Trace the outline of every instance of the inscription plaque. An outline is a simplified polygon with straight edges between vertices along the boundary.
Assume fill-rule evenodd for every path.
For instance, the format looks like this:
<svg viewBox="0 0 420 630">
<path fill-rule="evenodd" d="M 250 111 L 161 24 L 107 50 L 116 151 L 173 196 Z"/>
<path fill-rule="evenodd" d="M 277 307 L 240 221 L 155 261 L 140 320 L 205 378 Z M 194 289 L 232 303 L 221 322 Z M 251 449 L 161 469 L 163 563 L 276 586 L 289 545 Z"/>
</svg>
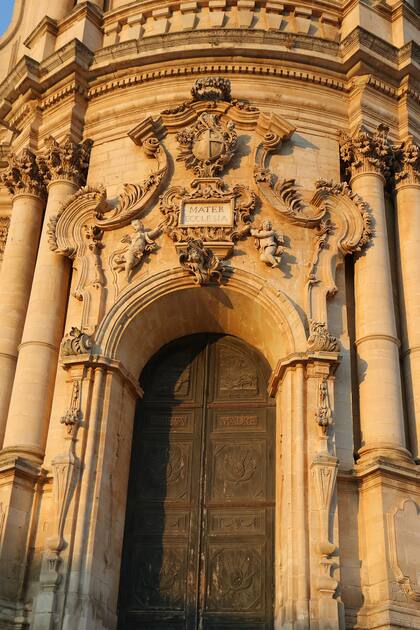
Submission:
<svg viewBox="0 0 420 630">
<path fill-rule="evenodd" d="M 220 201 L 199 201 L 201 202 L 193 201 L 184 202 L 181 207 L 180 220 L 179 226 L 192 226 L 196 227 L 212 225 L 215 226 L 233 226 L 233 203 Z"/>
</svg>

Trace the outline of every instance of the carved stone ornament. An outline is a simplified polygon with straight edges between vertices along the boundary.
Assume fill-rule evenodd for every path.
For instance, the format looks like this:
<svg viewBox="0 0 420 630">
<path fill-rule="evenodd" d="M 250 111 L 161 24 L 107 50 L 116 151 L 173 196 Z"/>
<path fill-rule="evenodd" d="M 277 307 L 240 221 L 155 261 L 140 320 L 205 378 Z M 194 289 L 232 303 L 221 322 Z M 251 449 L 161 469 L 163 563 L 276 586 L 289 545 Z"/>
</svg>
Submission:
<svg viewBox="0 0 420 630">
<path fill-rule="evenodd" d="M 186 245 L 186 249 L 182 251 L 179 256 L 179 263 L 194 276 L 194 282 L 199 285 L 203 285 L 214 282 L 220 284 L 222 280 L 224 265 L 212 251 L 204 246 L 203 241 L 199 239 L 190 239 Z"/>
<path fill-rule="evenodd" d="M 327 326 L 325 323 L 309 320 L 309 326 L 308 349 L 311 352 L 339 352 L 339 342 L 336 337 L 329 334 Z"/>
<path fill-rule="evenodd" d="M 351 136 L 343 133 L 340 137 L 340 155 L 351 176 L 365 172 L 375 172 L 381 174 L 385 177 L 389 175 L 392 158 L 392 147 L 388 138 L 389 128 L 381 123 L 373 133 L 362 126 L 357 129 Z"/>
<path fill-rule="evenodd" d="M 80 406 L 81 384 L 79 380 L 74 380 L 73 385 L 70 405 L 65 414 L 61 417 L 60 422 L 65 425 L 69 434 L 73 433 L 79 425 L 82 419 L 82 414 Z"/>
<path fill-rule="evenodd" d="M 187 169 L 192 169 L 196 177 L 212 177 L 221 171 L 234 155 L 237 142 L 237 135 L 233 121 L 223 122 L 220 115 L 209 112 L 203 112 L 198 118 L 194 125 L 178 132 L 176 136 L 180 150 L 177 160 L 184 162 Z"/>
<path fill-rule="evenodd" d="M 143 224 L 140 220 L 136 219 L 131 222 L 133 233 L 124 235 L 121 242 L 128 244 L 128 248 L 123 252 L 115 257 L 113 262 L 114 269 L 120 272 L 124 270 L 126 281 L 129 282 L 133 270 L 141 264 L 145 255 L 156 250 L 158 245 L 154 241 L 162 232 L 161 227 L 151 230 L 145 229 Z"/>
<path fill-rule="evenodd" d="M 30 194 L 42 198 L 46 198 L 46 190 L 44 178 L 35 155 L 31 150 L 26 148 L 18 155 L 12 153 L 8 155 L 8 165 L 1 175 L 2 180 L 12 196 L 20 194 Z"/>
<path fill-rule="evenodd" d="M 217 242 L 234 243 L 249 233 L 255 207 L 255 194 L 245 186 L 237 185 L 230 190 L 225 190 L 223 181 L 218 178 L 203 178 L 192 181 L 190 190 L 180 187 L 171 187 L 161 197 L 160 209 L 165 218 L 165 228 L 171 238 L 176 242 L 185 242 L 189 239 L 200 239 L 211 246 Z"/>
<path fill-rule="evenodd" d="M 76 327 L 72 327 L 69 333 L 63 339 L 61 345 L 61 357 L 85 354 L 90 352 L 92 348 L 92 341 L 90 336 Z"/>
<path fill-rule="evenodd" d="M 46 140 L 46 154 L 39 159 L 40 166 L 44 174 L 45 181 L 64 180 L 75 183 L 79 187 L 85 185 L 91 150 L 93 141 L 88 139 L 80 143 L 73 142 L 70 135 L 66 135 L 63 141 L 60 143 L 51 136 Z"/>
<path fill-rule="evenodd" d="M 419 560 L 420 538 L 420 505 L 411 499 L 405 499 L 392 513 L 388 514 L 388 522 L 390 555 L 391 563 L 395 578 L 398 583 L 408 598 L 420 603 L 420 565 Z"/>
<path fill-rule="evenodd" d="M 320 574 L 317 579 L 318 590 L 326 596 L 333 597 L 337 587 L 338 583 L 331 574 L 334 568 L 334 560 L 330 557 L 334 552 L 337 546 L 331 541 L 332 501 L 335 491 L 338 466 L 338 461 L 336 457 L 324 454 L 317 454 L 311 466 L 312 473 L 315 486 L 318 503 L 320 524 L 320 533 L 318 545 L 318 550 L 320 557 Z"/>
<path fill-rule="evenodd" d="M 317 409 L 315 413 L 315 418 L 318 425 L 321 429 L 323 435 L 327 435 L 328 429 L 332 422 L 332 412 L 329 401 L 328 384 L 328 376 L 324 376 L 319 382 L 318 395 L 318 405 Z"/>
<path fill-rule="evenodd" d="M 394 147 L 395 165 L 395 171 L 394 176 L 397 184 L 401 183 L 420 184 L 420 147 L 414 142 L 411 136 L 399 146 Z"/>
<path fill-rule="evenodd" d="M 227 101 L 231 101 L 231 85 L 229 80 L 221 77 L 204 77 L 196 80 L 191 91 L 194 100 L 216 101 L 218 100 Z"/>
<path fill-rule="evenodd" d="M 274 230 L 270 220 L 265 219 L 259 228 L 253 229 L 253 228 L 249 231 L 255 240 L 255 245 L 260 254 L 260 260 L 273 268 L 278 267 L 282 254 L 284 251 L 284 239 L 282 235 Z"/>
</svg>

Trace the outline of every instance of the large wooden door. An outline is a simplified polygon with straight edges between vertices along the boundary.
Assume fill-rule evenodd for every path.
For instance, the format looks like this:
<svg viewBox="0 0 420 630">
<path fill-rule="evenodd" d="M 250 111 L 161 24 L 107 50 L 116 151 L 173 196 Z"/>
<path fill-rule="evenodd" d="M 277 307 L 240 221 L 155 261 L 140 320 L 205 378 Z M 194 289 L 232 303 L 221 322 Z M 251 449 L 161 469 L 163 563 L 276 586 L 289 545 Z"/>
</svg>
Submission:
<svg viewBox="0 0 420 630">
<path fill-rule="evenodd" d="M 119 630 L 182 630 L 270 630 L 273 626 L 274 510 L 274 457 L 275 435 L 274 406 L 267 396 L 268 366 L 258 353 L 237 339 L 229 336 L 195 335 L 168 345 L 152 360 L 144 371 L 141 381 L 145 396 L 136 413 L 119 599 Z"/>
</svg>

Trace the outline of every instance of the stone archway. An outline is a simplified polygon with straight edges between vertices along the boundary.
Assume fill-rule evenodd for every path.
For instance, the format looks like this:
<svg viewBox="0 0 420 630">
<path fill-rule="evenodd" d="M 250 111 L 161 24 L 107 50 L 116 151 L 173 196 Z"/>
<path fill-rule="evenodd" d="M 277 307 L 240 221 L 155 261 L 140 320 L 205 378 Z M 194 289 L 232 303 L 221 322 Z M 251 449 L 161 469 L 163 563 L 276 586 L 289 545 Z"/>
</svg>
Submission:
<svg viewBox="0 0 420 630">
<path fill-rule="evenodd" d="M 122 292 L 104 319 L 95 336 L 95 345 L 89 355 L 73 356 L 63 361 L 65 370 L 59 378 L 67 381 L 68 394 L 71 399 L 71 382 L 80 382 L 80 414 L 87 422 L 79 429 L 76 460 L 83 472 L 75 496 L 76 511 L 67 519 L 62 535 L 70 543 L 71 555 L 68 559 L 68 578 L 66 584 L 70 585 L 63 612 L 63 628 L 86 627 L 117 628 L 118 589 L 134 414 L 139 388 L 136 384 L 138 376 L 151 357 L 166 343 L 183 336 L 202 332 L 232 335 L 245 341 L 264 356 L 273 371 L 281 358 L 304 356 L 307 343 L 305 329 L 296 306 L 275 284 L 263 280 L 258 276 L 238 270 L 221 286 L 197 287 L 186 273 L 179 268 L 148 278 Z M 281 449 L 278 444 L 274 475 L 280 480 Z M 281 405 L 277 403 L 276 426 L 280 423 Z M 280 535 L 276 532 L 276 556 L 279 552 Z M 280 594 L 275 593 L 275 608 L 280 606 Z M 276 485 L 276 505 L 281 488 Z M 275 560 L 276 573 L 280 566 L 279 560 Z M 280 585 L 280 577 L 276 575 L 276 583 Z M 62 430 L 58 421 L 57 431 Z"/>
</svg>

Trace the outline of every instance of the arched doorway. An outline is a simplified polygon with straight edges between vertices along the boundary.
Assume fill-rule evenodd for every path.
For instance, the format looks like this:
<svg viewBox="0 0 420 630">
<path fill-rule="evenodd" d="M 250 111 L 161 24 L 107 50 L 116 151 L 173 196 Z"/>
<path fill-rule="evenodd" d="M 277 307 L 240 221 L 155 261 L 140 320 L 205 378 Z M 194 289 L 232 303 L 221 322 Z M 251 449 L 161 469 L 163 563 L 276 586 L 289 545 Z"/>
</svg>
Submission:
<svg viewBox="0 0 420 630">
<path fill-rule="evenodd" d="M 137 410 L 133 441 L 119 601 L 119 629 L 190 630 L 218 629 L 271 630 L 273 622 L 274 574 L 275 408 L 266 391 L 270 370 L 266 360 L 255 350 L 233 336 L 208 334 L 185 337 L 165 346 L 147 365 L 141 377 L 144 398 Z"/>
</svg>

